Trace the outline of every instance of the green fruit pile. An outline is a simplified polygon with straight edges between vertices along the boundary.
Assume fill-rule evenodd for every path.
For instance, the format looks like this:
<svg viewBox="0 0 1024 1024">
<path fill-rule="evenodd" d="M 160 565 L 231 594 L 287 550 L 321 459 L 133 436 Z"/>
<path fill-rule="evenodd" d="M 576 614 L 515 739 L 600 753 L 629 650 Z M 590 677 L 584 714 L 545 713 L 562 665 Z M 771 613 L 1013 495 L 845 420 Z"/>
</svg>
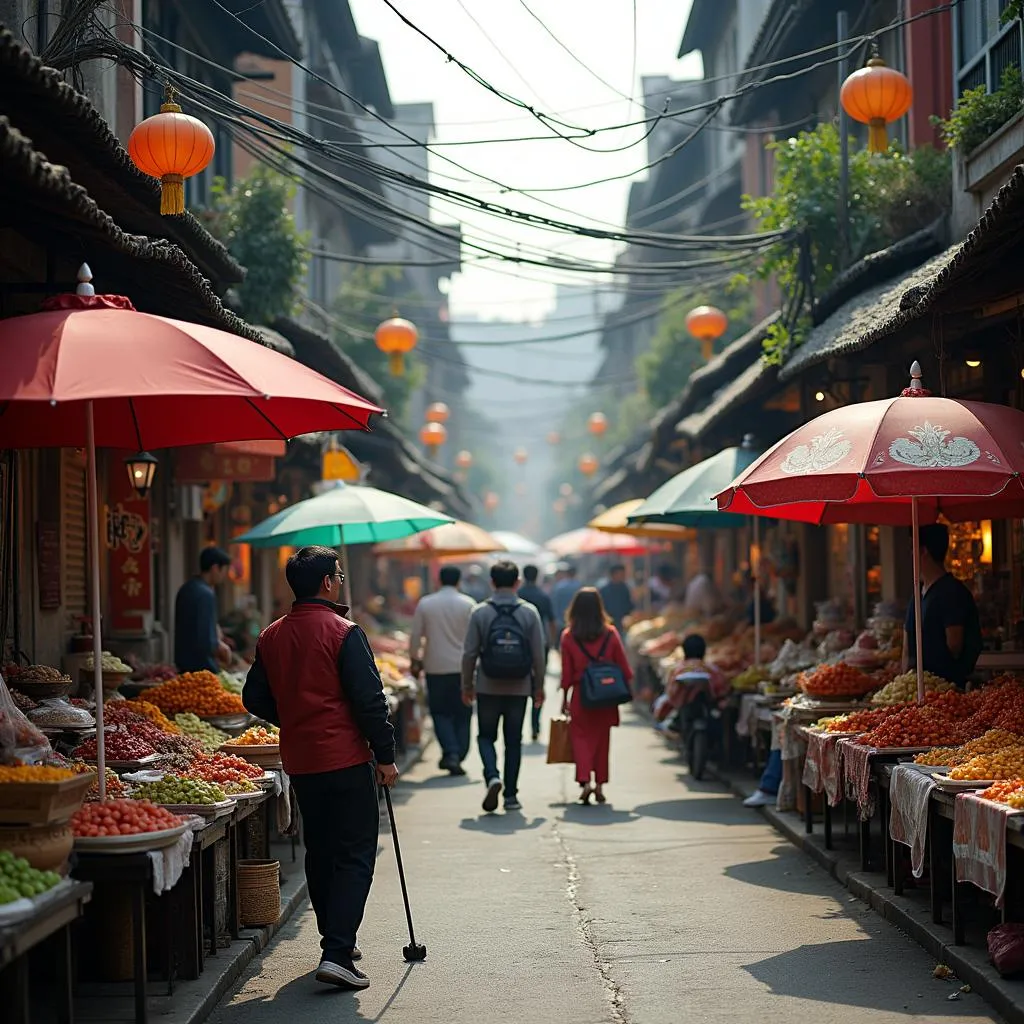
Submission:
<svg viewBox="0 0 1024 1024">
<path fill-rule="evenodd" d="M 199 741 L 206 752 L 214 752 L 225 742 L 230 739 L 229 735 L 191 713 L 179 713 L 174 716 L 174 722 L 182 731 L 185 735 Z"/>
<path fill-rule="evenodd" d="M 190 805 L 205 805 L 223 802 L 227 798 L 225 792 L 219 785 L 201 780 L 168 774 L 160 781 L 141 784 L 133 790 L 133 799 L 144 799 L 159 804 Z"/>
<path fill-rule="evenodd" d="M 21 898 L 31 898 L 41 895 L 59 884 L 61 878 L 57 873 L 50 871 L 45 872 L 32 868 L 27 860 L 15 856 L 8 851 L 0 850 L 0 905 L 11 903 Z"/>
</svg>

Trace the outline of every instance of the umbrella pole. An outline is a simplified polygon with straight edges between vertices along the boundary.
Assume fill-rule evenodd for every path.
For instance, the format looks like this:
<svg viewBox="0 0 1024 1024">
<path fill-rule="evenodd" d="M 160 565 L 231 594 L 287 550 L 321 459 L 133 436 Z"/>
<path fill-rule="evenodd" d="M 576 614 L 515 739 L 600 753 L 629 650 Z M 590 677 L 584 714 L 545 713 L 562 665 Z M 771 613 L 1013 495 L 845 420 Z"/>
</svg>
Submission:
<svg viewBox="0 0 1024 1024">
<path fill-rule="evenodd" d="M 653 595 L 651 587 L 652 577 L 652 566 L 653 560 L 650 546 L 648 546 L 645 553 L 645 609 L 649 614 L 653 608 Z"/>
<path fill-rule="evenodd" d="M 350 615 L 353 606 L 350 573 L 350 568 L 347 556 L 347 547 L 344 540 L 344 528 L 340 527 L 341 538 L 340 549 L 341 555 L 341 559 L 344 571 L 344 599 L 350 610 Z"/>
<path fill-rule="evenodd" d="M 761 602 L 760 579 L 760 528 L 759 517 L 753 516 L 753 542 L 750 554 L 751 567 L 754 586 L 753 598 L 754 602 L 754 665 L 761 665 Z"/>
<path fill-rule="evenodd" d="M 100 575 L 99 508 L 97 464 L 93 401 L 86 403 L 88 529 L 91 569 L 91 603 L 93 622 L 94 693 L 97 736 L 97 759 L 99 798 L 102 803 L 106 798 L 104 712 L 103 697 Z"/>
<path fill-rule="evenodd" d="M 919 702 L 924 701 L 922 606 L 920 545 L 918 539 L 919 529 L 919 510 L 917 497 L 912 497 L 911 501 L 912 519 L 912 542 L 914 587 L 915 643 L 917 683 L 917 694 Z"/>
</svg>

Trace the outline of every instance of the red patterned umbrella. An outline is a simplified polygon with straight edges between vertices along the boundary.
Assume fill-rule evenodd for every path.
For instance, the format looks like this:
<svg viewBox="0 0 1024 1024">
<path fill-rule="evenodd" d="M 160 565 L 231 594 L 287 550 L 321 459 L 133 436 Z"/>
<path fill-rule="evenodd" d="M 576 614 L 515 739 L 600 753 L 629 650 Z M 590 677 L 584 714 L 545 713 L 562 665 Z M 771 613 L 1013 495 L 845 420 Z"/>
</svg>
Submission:
<svg viewBox="0 0 1024 1024">
<path fill-rule="evenodd" d="M 916 361 L 911 368 L 911 381 L 900 397 L 852 405 L 829 411 L 785 436 L 717 496 L 719 510 L 810 523 L 872 523 L 913 526 L 915 536 L 920 521 L 933 521 L 940 515 L 951 521 L 1024 516 L 1024 411 L 1004 406 L 934 397 L 921 385 L 921 368 Z M 919 699 L 923 694 L 919 547 L 914 542 L 915 611 Z"/>
</svg>

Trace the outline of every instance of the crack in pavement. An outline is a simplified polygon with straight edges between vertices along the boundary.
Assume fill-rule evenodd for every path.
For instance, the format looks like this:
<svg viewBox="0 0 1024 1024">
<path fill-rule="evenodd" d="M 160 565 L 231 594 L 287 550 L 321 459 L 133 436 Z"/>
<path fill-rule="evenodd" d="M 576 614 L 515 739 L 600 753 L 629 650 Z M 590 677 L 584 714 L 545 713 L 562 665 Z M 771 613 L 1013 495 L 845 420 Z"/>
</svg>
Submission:
<svg viewBox="0 0 1024 1024">
<path fill-rule="evenodd" d="M 630 1024 L 630 1018 L 626 1008 L 622 990 L 612 977 L 610 964 L 600 955 L 592 926 L 592 918 L 588 915 L 579 898 L 579 884 L 581 879 L 578 864 L 556 821 L 552 826 L 552 832 L 561 850 L 563 864 L 567 873 L 566 895 L 573 912 L 577 930 L 584 945 L 591 954 L 595 968 L 600 975 L 614 1024 Z"/>
</svg>

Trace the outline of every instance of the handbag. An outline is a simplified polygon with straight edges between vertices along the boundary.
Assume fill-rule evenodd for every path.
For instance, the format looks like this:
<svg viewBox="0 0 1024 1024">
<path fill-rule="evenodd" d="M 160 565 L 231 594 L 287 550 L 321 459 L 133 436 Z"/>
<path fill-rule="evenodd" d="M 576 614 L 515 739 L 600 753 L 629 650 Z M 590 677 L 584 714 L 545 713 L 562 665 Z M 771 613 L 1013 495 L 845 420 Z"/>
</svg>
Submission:
<svg viewBox="0 0 1024 1024">
<path fill-rule="evenodd" d="M 573 752 L 569 719 L 565 716 L 560 716 L 552 719 L 550 725 L 547 759 L 548 764 L 567 764 L 575 763 Z"/>
<path fill-rule="evenodd" d="M 620 665 L 603 660 L 605 652 L 612 635 L 608 631 L 596 656 L 590 654 L 582 643 L 577 640 L 577 644 L 590 663 L 583 671 L 580 684 L 580 701 L 585 708 L 594 709 L 615 707 L 632 701 L 632 694 Z"/>
</svg>

